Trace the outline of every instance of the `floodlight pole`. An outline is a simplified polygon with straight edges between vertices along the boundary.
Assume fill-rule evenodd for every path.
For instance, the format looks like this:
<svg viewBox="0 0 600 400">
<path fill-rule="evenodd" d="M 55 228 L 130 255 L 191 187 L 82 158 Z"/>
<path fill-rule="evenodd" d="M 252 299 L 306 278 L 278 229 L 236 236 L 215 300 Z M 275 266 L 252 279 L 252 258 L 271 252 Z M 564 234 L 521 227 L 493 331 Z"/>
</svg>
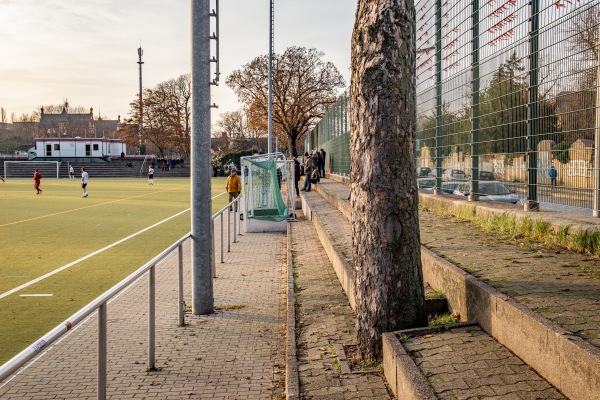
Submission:
<svg viewBox="0 0 600 400">
<path fill-rule="evenodd" d="M 213 230 L 211 220 L 211 210 L 210 155 L 210 131 L 211 127 L 210 116 L 211 111 L 210 98 L 210 17 L 209 12 L 210 0 L 191 0 L 191 42 L 192 46 L 191 65 L 192 103 L 191 168 L 191 220 L 192 246 L 192 313 L 196 315 L 209 314 L 214 313 L 214 303 L 212 273 L 212 266 L 214 262 L 213 239 Z"/>
<path fill-rule="evenodd" d="M 274 1 L 270 0 L 270 22 L 269 45 L 269 61 L 268 94 L 268 154 L 272 154 L 273 134 L 273 52 L 274 26 Z"/>
<path fill-rule="evenodd" d="M 138 133 L 139 137 L 138 150 L 138 154 L 141 154 L 142 139 L 143 121 L 143 109 L 142 92 L 143 94 L 142 87 L 142 65 L 144 64 L 142 61 L 143 50 L 142 50 L 141 45 L 138 49 L 139 62 L 137 62 L 139 65 L 139 110 L 140 114 L 139 119 L 139 131 Z"/>
</svg>

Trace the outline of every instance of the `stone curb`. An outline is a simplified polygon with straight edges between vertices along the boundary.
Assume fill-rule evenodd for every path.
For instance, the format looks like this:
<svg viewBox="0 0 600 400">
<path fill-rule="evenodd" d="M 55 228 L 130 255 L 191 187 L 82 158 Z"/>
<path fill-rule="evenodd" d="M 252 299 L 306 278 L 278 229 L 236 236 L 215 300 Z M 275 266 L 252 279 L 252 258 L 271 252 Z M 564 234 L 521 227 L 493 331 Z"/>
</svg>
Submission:
<svg viewBox="0 0 600 400">
<path fill-rule="evenodd" d="M 554 233 L 565 227 L 569 235 L 580 232 L 589 233 L 600 228 L 600 224 L 592 222 L 575 221 L 563 218 L 550 212 L 528 212 L 523 210 L 521 206 L 505 204 L 501 205 L 489 204 L 482 204 L 482 202 L 470 202 L 457 196 L 449 195 L 437 195 L 419 192 L 419 201 L 424 204 L 431 206 L 440 206 L 446 209 L 465 211 L 473 210 L 476 215 L 483 216 L 499 216 L 503 214 L 510 213 L 514 215 L 517 221 L 521 221 L 526 218 L 530 218 L 534 221 L 540 219 L 548 223 Z"/>
<path fill-rule="evenodd" d="M 519 303 L 433 253 L 422 247 L 423 277 L 432 287 L 440 289 L 447 297 L 450 308 L 460 313 L 462 318 L 477 321 L 483 330 L 492 336 L 516 355 L 569 398 L 575 400 L 588 400 L 590 393 L 600 393 L 600 350 L 537 314 Z"/>
<path fill-rule="evenodd" d="M 296 347 L 295 326 L 295 301 L 294 282 L 293 267 L 292 244 L 292 233 L 291 222 L 288 222 L 287 227 L 287 308 L 286 331 L 286 399 L 291 400 L 296 400 L 300 398 L 299 381 L 299 376 Z"/>
<path fill-rule="evenodd" d="M 444 326 L 417 328 L 394 332 L 389 332 L 382 334 L 384 373 L 387 381 L 394 394 L 398 397 L 399 393 L 402 393 L 402 399 L 409 400 L 436 400 L 437 397 L 428 382 L 398 339 L 397 334 L 401 333 L 415 336 L 419 336 L 435 332 L 439 332 L 456 327 L 477 325 L 473 323 L 466 322 Z"/>
<path fill-rule="evenodd" d="M 301 196 L 302 198 L 302 207 L 305 211 L 305 215 L 310 215 L 308 219 L 312 221 L 318 235 L 320 241 L 334 268 L 334 270 L 348 298 L 352 310 L 355 310 L 354 282 L 352 267 L 340 251 L 335 246 L 330 236 L 323 227 L 320 220 L 318 212 L 311 209 L 306 199 L 304 192 Z M 322 192 L 317 189 L 317 192 L 321 193 Z"/>
</svg>

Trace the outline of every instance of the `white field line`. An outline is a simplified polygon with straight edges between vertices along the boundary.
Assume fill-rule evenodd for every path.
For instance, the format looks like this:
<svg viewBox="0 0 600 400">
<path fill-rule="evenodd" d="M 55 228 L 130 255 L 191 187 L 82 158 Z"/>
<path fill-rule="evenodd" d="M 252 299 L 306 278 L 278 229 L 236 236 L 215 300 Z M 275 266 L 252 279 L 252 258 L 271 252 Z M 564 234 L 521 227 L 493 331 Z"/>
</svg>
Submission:
<svg viewBox="0 0 600 400">
<path fill-rule="evenodd" d="M 8 296 L 16 292 L 41 281 L 47 278 L 73 266 L 96 255 L 120 244 L 143 233 L 190 210 L 190 208 L 187 209 L 167 218 L 141 230 L 118 241 L 78 259 L 41 276 L 4 293 L 0 294 L 0 299 Z"/>
<path fill-rule="evenodd" d="M 184 213 L 188 212 L 192 208 L 189 208 L 156 223 L 139 231 L 103 248 L 93 252 L 70 263 L 56 269 L 39 277 L 1 294 L 0 295 L 0 299 L 8 296 L 27 287 L 39 282 L 45 279 L 71 267 L 98 254 L 118 245 L 147 231 Z M 224 194 L 224 192 L 214 196 L 211 200 Z"/>
</svg>

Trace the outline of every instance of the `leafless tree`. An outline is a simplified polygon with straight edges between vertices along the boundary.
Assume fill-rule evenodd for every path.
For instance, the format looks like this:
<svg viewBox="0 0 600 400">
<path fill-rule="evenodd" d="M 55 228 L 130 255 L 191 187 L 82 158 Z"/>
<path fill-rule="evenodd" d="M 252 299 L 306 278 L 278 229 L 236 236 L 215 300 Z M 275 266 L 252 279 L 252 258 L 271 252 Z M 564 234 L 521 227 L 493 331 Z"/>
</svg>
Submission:
<svg viewBox="0 0 600 400">
<path fill-rule="evenodd" d="M 324 114 L 330 105 L 336 101 L 338 89 L 345 87 L 344 79 L 332 63 L 323 61 L 324 54 L 316 50 L 302 47 L 290 47 L 281 54 L 274 54 L 273 89 L 273 127 L 274 133 L 280 132 L 284 137 L 280 137 L 280 142 L 286 142 L 292 156 L 297 156 L 297 146 L 304 136 Z M 234 90 L 244 107 L 249 119 L 249 126 L 262 131 L 267 131 L 268 121 L 268 79 L 269 61 L 268 56 L 264 55 L 256 58 L 240 69 L 232 72 L 226 79 L 226 84 Z"/>
</svg>

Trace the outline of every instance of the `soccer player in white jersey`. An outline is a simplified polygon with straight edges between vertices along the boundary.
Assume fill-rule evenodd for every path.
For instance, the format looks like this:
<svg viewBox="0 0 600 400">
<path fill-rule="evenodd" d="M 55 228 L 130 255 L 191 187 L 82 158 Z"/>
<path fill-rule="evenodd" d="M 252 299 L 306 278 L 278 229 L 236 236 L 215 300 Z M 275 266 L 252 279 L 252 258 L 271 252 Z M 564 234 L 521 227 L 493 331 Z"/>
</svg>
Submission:
<svg viewBox="0 0 600 400">
<path fill-rule="evenodd" d="M 81 176 L 81 184 L 83 191 L 83 198 L 88 197 L 88 194 L 86 189 L 88 182 L 89 176 L 87 171 L 86 173 L 85 167 L 82 167 L 81 170 L 82 171 Z"/>
</svg>

